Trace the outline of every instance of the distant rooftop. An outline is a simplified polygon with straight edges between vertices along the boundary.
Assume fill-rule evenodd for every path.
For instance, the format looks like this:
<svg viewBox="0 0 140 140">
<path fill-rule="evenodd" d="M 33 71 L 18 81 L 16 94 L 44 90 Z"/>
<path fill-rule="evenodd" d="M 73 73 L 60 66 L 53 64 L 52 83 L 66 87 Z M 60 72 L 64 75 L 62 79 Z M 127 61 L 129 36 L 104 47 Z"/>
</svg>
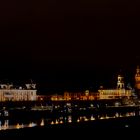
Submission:
<svg viewBox="0 0 140 140">
<path fill-rule="evenodd" d="M 0 84 L 0 89 L 36 89 L 36 84 L 31 83 L 27 84 L 17 85 L 6 83 L 8 84 Z"/>
</svg>

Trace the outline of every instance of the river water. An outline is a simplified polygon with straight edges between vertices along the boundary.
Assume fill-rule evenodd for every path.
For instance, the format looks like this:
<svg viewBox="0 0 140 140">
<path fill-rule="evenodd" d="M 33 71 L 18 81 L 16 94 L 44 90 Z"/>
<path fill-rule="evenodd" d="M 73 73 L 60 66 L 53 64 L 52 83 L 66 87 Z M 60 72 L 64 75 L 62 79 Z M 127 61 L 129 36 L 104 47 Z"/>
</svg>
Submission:
<svg viewBox="0 0 140 140">
<path fill-rule="evenodd" d="M 82 115 L 79 116 L 75 115 L 61 115 L 53 117 L 54 118 L 48 117 L 46 114 L 46 117 L 42 116 L 39 116 L 41 117 L 37 119 L 33 117 L 31 118 L 33 119 L 25 119 L 21 118 L 17 119 L 1 119 L 0 122 L 0 130 L 17 129 L 23 129 L 29 127 L 43 126 L 47 126 L 63 124 L 77 123 L 94 121 L 99 120 L 104 120 L 111 119 L 122 118 L 136 116 L 135 111 L 131 112 L 121 113 L 117 112 L 114 114 L 100 114 Z"/>
</svg>

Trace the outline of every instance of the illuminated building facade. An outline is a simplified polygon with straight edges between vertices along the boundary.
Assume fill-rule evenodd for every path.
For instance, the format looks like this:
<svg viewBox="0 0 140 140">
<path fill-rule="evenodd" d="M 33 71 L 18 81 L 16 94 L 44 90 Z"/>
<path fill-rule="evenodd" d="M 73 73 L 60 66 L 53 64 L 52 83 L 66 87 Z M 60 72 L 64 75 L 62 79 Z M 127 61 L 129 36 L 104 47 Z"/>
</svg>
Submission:
<svg viewBox="0 0 140 140">
<path fill-rule="evenodd" d="M 36 99 L 37 94 L 36 96 L 37 91 L 36 88 L 36 84 L 27 84 L 26 83 L 25 88 L 21 87 L 15 88 L 14 87 L 11 83 L 10 85 L 8 84 L 1 84 L 0 87 L 0 101 L 35 101 Z"/>
<path fill-rule="evenodd" d="M 86 92 L 67 92 L 67 91 L 63 93 L 65 94 L 61 95 L 52 95 L 51 100 L 53 101 L 68 100 L 95 100 L 97 96 L 97 93 L 93 92 L 91 92 L 88 90 L 84 91 Z"/>
<path fill-rule="evenodd" d="M 124 80 L 123 81 L 124 77 L 120 75 L 118 75 L 118 77 L 117 88 L 115 89 L 103 89 L 103 87 L 98 90 L 99 92 L 99 99 L 116 99 L 125 97 L 130 98 L 133 94 L 133 93 L 132 89 L 125 89 Z"/>
<path fill-rule="evenodd" d="M 118 99 L 124 97 L 130 98 L 132 95 L 132 90 L 127 89 L 129 90 L 123 89 L 100 89 L 99 92 L 99 99 Z"/>
<path fill-rule="evenodd" d="M 140 90 L 140 69 L 138 65 L 137 67 L 135 77 L 135 88 L 139 90 Z"/>
<path fill-rule="evenodd" d="M 120 75 L 118 75 L 117 88 L 118 89 L 124 89 L 125 88 L 124 83 L 124 77 Z"/>
<path fill-rule="evenodd" d="M 128 98 L 129 99 L 131 97 L 137 96 L 135 90 L 131 88 L 130 84 L 126 89 L 124 82 L 124 77 L 122 75 L 118 75 L 117 80 L 117 87 L 114 89 L 105 89 L 102 87 L 96 92 L 92 92 L 88 90 L 87 90 L 84 92 L 64 92 L 64 94 L 62 95 L 52 95 L 51 100 L 57 100 L 55 101 L 60 100 L 94 100 L 98 99 L 96 100 L 105 99 L 120 99 L 124 97 Z M 140 68 L 138 67 L 137 66 L 135 77 L 135 85 L 136 89 L 139 89 L 140 91 Z"/>
<path fill-rule="evenodd" d="M 57 95 L 52 95 L 51 98 L 52 101 L 60 101 L 64 100 L 64 97 L 61 95 L 59 95 L 55 94 Z"/>
</svg>

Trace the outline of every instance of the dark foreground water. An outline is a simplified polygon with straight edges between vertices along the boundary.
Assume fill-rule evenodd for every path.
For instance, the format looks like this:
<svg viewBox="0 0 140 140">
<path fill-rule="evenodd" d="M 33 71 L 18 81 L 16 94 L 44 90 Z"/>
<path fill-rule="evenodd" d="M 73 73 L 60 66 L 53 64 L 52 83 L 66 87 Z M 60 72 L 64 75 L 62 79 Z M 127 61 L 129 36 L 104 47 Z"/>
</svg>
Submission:
<svg viewBox="0 0 140 140">
<path fill-rule="evenodd" d="M 129 132 L 133 133 L 131 132 L 134 130 L 140 130 L 140 117 L 135 117 L 118 118 L 112 119 L 105 119 L 92 121 L 88 121 L 77 123 L 69 123 L 54 125 L 37 126 L 33 127 L 27 127 L 23 129 L 9 129 L 5 131 L 0 131 L 0 137 L 3 138 L 16 138 L 20 139 L 27 138 L 35 138 L 48 139 L 56 137 L 60 139 L 74 137 L 80 136 L 78 137 L 84 136 L 88 136 L 86 137 L 92 136 L 92 137 L 96 136 L 100 137 L 101 135 L 105 133 L 105 137 L 110 136 L 112 132 L 115 133 L 116 136 L 120 135 L 121 133 L 123 134 L 127 132 L 127 137 L 130 133 Z"/>
<path fill-rule="evenodd" d="M 116 112 L 108 114 L 107 113 L 89 114 L 83 114 L 79 115 L 75 113 L 76 114 L 58 115 L 52 114 L 50 117 L 49 114 L 42 115 L 42 114 L 38 112 L 37 111 L 35 116 L 35 114 L 27 115 L 29 116 L 28 118 L 22 117 L 16 116 L 12 116 L 14 117 L 9 119 L 4 118 L 0 120 L 0 131 L 5 131 L 15 129 L 21 129 L 37 127 L 56 128 L 60 128 L 60 127 L 64 128 L 75 127 L 73 128 L 82 127 L 86 127 L 86 125 L 93 128 L 94 127 L 98 128 L 97 127 L 101 124 L 107 122 L 108 122 L 108 124 L 108 125 L 104 124 L 106 127 L 109 126 L 110 121 L 111 122 L 115 123 L 115 120 L 122 120 L 124 121 L 129 119 L 134 118 L 140 117 L 139 114 L 137 117 L 135 111 L 131 112 Z M 124 125 L 120 127 L 129 127 L 129 125 L 125 124 Z M 39 118 L 36 118 L 37 113 L 38 114 L 40 115 Z M 117 127 L 117 125 L 114 125 L 114 127 Z"/>
<path fill-rule="evenodd" d="M 3 139 L 25 139 L 44 139 L 42 140 L 48 139 L 48 140 L 53 138 L 58 139 L 65 139 L 65 140 L 69 138 L 73 139 L 76 137 L 81 138 L 86 137 L 91 137 L 93 140 L 95 137 L 105 136 L 103 137 L 108 137 L 112 135 L 114 132 L 114 138 L 119 135 L 124 133 L 126 130 L 127 132 L 125 136 L 127 136 L 132 133 L 133 130 L 140 130 L 140 113 L 139 108 L 125 107 L 115 108 L 117 107 L 112 107 L 107 109 L 97 110 L 94 109 L 90 111 L 85 109 L 81 111 L 77 111 L 68 113 L 58 113 L 54 112 L 50 113 L 47 111 L 32 111 L 26 112 L 19 110 L 18 112 L 14 110 L 14 112 L 8 116 L 0 119 L 0 140 Z M 134 136 L 140 133 L 135 131 Z"/>
</svg>

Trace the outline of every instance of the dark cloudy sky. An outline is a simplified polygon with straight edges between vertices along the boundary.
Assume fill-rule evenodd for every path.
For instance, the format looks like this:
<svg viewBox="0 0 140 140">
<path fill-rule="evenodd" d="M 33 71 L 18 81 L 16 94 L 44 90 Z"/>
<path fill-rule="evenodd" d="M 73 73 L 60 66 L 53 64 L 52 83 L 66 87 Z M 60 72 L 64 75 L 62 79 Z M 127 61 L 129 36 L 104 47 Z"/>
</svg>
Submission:
<svg viewBox="0 0 140 140">
<path fill-rule="evenodd" d="M 69 76 L 70 81 L 74 81 L 82 77 L 100 77 L 102 75 L 113 77 L 112 74 L 119 71 L 119 68 L 130 69 L 134 68 L 136 64 L 136 56 L 139 56 L 140 36 L 140 2 L 137 0 L 134 1 L 120 0 L 46 0 L 22 1 L 16 0 L 7 0 L 0 3 L 0 59 L 1 63 L 0 68 L 1 77 L 5 77 L 7 78 L 11 76 L 19 77 L 24 75 L 24 77 L 37 77 L 41 79 L 45 77 L 44 79 L 55 79 L 56 83 L 61 80 L 64 82 Z"/>
</svg>

